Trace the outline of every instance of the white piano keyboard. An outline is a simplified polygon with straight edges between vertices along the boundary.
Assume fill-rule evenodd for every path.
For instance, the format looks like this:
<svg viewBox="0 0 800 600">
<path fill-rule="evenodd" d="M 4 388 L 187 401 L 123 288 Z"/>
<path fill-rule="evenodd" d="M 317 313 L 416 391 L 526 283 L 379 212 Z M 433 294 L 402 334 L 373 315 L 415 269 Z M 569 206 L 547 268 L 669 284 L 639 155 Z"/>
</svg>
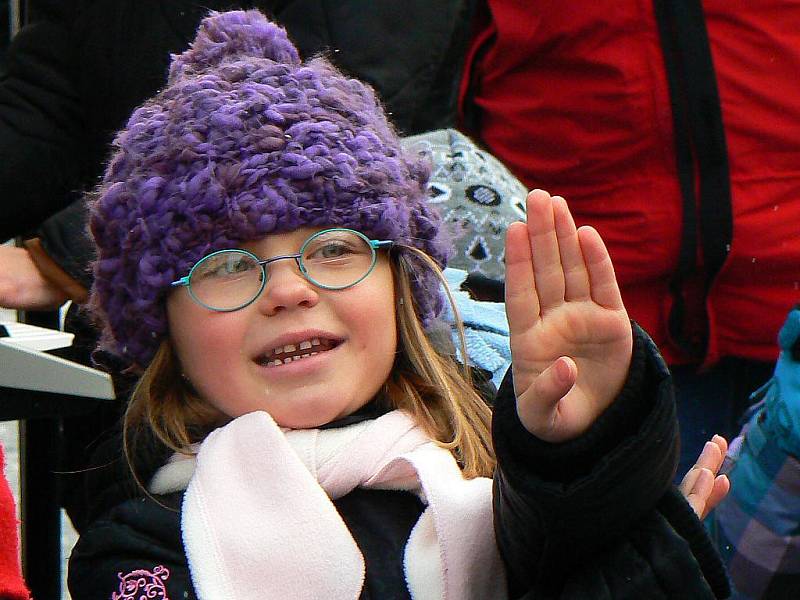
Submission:
<svg viewBox="0 0 800 600">
<path fill-rule="evenodd" d="M 4 327 L 10 336 L 6 337 L 0 337 L 0 341 L 8 345 L 19 346 L 33 350 L 46 351 L 71 346 L 74 336 L 73 334 L 12 321 L 0 321 L 0 326 Z"/>
<path fill-rule="evenodd" d="M 12 321 L 2 320 L 0 324 L 4 327 L 9 336 L 0 337 L 0 386 L 14 388 L 48 392 L 103 399 L 111 399 L 115 398 L 111 378 L 107 373 L 45 353 L 45 351 L 70 346 L 74 338 L 72 334 Z"/>
</svg>

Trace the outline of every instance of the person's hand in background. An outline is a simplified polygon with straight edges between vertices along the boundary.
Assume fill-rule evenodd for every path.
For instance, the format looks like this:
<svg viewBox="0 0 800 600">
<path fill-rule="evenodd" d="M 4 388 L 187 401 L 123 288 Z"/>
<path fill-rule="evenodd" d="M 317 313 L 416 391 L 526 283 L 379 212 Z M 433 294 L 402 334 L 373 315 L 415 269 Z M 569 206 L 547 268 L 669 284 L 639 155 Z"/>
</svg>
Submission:
<svg viewBox="0 0 800 600">
<path fill-rule="evenodd" d="M 710 441 L 706 443 L 696 463 L 687 473 L 678 487 L 701 520 L 724 499 L 730 489 L 730 482 L 726 475 L 717 475 L 728 448 L 727 440 L 716 434 Z"/>
<path fill-rule="evenodd" d="M 43 310 L 56 309 L 69 299 L 66 292 L 46 278 L 37 267 L 27 249 L 3 244 L 0 248 L 0 307 L 22 310 Z"/>
</svg>

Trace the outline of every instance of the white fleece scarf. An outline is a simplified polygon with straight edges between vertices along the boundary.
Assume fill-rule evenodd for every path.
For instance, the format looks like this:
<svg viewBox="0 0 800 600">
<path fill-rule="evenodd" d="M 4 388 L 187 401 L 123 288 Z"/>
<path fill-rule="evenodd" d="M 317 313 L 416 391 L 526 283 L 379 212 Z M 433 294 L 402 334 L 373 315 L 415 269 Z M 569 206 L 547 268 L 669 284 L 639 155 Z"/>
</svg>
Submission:
<svg viewBox="0 0 800 600">
<path fill-rule="evenodd" d="M 150 491 L 161 494 L 186 488 L 182 513 L 182 535 L 194 586 L 201 600 L 312 599 L 356 600 L 360 596 L 365 576 L 364 559 L 348 529 L 331 501 L 359 488 L 407 490 L 417 494 L 427 506 L 411 532 L 404 554 L 405 579 L 413 600 L 506 599 L 505 576 L 493 533 L 491 479 L 465 480 L 450 452 L 434 444 L 406 414 L 395 410 L 375 420 L 331 430 L 281 430 L 266 412 L 249 413 L 213 432 L 203 441 L 196 459 L 175 457 L 151 480 Z"/>
</svg>

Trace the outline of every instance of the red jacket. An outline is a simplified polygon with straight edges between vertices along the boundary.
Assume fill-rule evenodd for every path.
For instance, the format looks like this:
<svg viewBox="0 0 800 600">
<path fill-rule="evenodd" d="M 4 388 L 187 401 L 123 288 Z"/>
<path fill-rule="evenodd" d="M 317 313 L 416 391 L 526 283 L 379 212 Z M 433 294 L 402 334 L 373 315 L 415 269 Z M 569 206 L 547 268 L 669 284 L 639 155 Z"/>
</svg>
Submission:
<svg viewBox="0 0 800 600">
<path fill-rule="evenodd" d="M 27 600 L 29 595 L 21 574 L 18 554 L 19 548 L 17 530 L 17 522 L 15 506 L 9 485 L 3 475 L 5 463 L 2 445 L 0 445 L 0 598 L 8 600 Z"/>
<path fill-rule="evenodd" d="M 697 199 L 691 211 L 684 211 L 678 172 L 676 127 L 663 46 L 652 0 L 545 2 L 488 0 L 491 17 L 476 36 L 462 86 L 461 109 L 475 128 L 473 132 L 528 185 L 566 196 L 578 223 L 595 225 L 609 246 L 629 313 L 649 331 L 670 363 L 704 362 L 709 365 L 725 355 L 768 361 L 777 358 L 776 334 L 788 311 L 800 298 L 800 4 L 795 0 L 705 0 L 703 4 L 712 76 L 700 80 L 719 94 L 715 105 L 721 112 L 722 150 L 727 149 L 727 172 L 712 164 L 712 175 L 722 173 L 730 191 L 701 198 L 702 176 L 698 167 L 704 147 L 688 134 Z M 688 246 L 694 273 L 679 281 L 680 294 L 669 292 L 679 263 L 685 212 L 698 223 L 686 227 L 696 246 Z M 694 352 L 676 343 L 679 329 L 706 339 Z M 668 319 L 678 294 L 685 299 L 687 310 L 670 329 Z M 710 257 L 719 256 L 717 273 L 708 274 Z M 691 54 L 688 70 L 703 62 Z M 702 17 L 689 23 L 702 29 Z"/>
</svg>

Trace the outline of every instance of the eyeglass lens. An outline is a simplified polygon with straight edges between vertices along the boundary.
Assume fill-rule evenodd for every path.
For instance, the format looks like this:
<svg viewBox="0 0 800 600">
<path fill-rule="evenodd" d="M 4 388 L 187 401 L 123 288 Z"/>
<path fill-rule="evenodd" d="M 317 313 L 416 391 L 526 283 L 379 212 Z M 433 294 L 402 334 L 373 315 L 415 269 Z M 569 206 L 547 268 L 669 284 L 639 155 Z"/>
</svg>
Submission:
<svg viewBox="0 0 800 600">
<path fill-rule="evenodd" d="M 368 275 L 375 263 L 375 252 L 366 238 L 352 231 L 340 230 L 326 230 L 313 235 L 301 247 L 299 262 L 304 276 L 315 285 L 329 289 L 342 289 L 353 285 Z M 262 269 L 257 259 L 248 253 L 238 250 L 226 250 L 209 255 L 197 263 L 191 274 L 189 284 L 190 291 L 197 301 L 211 309 L 222 310 L 234 310 L 250 303 L 258 296 L 264 286 Z M 268 277 L 274 263 L 267 261 L 264 267 Z"/>
</svg>

